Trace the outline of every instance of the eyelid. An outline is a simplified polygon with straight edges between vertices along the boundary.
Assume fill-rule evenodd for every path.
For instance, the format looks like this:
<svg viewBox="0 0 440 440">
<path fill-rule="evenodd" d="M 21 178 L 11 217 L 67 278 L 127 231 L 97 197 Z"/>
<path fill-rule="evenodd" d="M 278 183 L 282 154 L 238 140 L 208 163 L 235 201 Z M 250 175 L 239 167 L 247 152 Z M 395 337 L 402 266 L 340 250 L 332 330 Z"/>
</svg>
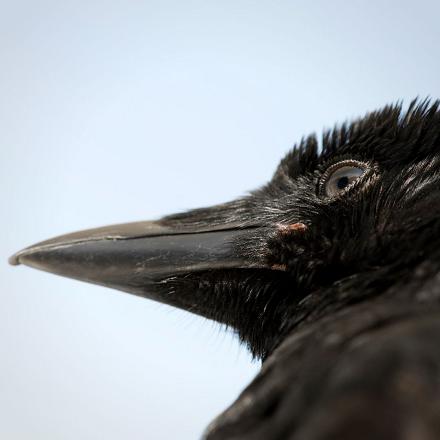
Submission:
<svg viewBox="0 0 440 440">
<path fill-rule="evenodd" d="M 323 172 L 319 179 L 317 187 L 317 195 L 322 198 L 326 198 L 328 197 L 325 193 L 325 185 L 334 172 L 339 169 L 343 167 L 355 167 L 363 169 L 364 173 L 358 177 L 360 178 L 372 167 L 367 163 L 352 159 L 345 159 L 347 160 L 342 160 L 331 165 Z M 340 193 L 342 194 L 345 192 L 343 191 Z"/>
</svg>

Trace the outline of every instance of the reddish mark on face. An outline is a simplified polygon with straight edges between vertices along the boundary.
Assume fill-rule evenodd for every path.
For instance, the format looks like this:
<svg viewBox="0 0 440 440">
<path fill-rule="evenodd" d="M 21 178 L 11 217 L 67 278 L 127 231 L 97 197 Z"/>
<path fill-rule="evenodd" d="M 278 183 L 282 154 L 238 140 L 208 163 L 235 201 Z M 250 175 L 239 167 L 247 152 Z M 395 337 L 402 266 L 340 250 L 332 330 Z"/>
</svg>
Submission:
<svg viewBox="0 0 440 440">
<path fill-rule="evenodd" d="M 271 267 L 272 270 L 285 271 L 287 270 L 287 266 L 284 264 L 273 264 Z"/>
<path fill-rule="evenodd" d="M 278 224 L 277 226 L 279 233 L 285 235 L 297 232 L 304 232 L 307 230 L 307 226 L 303 223 L 302 222 L 298 222 L 296 223 L 287 225 L 283 224 Z"/>
</svg>

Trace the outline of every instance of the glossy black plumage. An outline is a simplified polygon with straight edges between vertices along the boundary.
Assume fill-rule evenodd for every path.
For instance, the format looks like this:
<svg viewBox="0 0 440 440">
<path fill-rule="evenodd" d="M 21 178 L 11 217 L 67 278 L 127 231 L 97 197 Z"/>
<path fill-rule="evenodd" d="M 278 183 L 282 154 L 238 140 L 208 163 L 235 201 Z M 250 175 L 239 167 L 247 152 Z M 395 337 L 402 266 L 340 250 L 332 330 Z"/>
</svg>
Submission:
<svg viewBox="0 0 440 440">
<path fill-rule="evenodd" d="M 324 136 L 324 152 L 318 157 L 313 137 L 282 162 L 281 172 L 298 179 L 319 168 L 321 163 L 347 156 L 373 162 L 377 168 L 377 180 L 363 183 L 348 196 L 320 209 L 322 228 L 329 229 L 327 253 L 321 260 L 315 259 L 309 279 L 294 307 L 284 321 L 279 344 L 266 360 L 259 375 L 232 406 L 210 426 L 207 437 L 213 439 L 398 439 L 431 440 L 440 438 L 440 253 L 438 245 L 440 204 L 439 182 L 440 118 L 436 104 L 430 106 L 426 103 L 416 106 L 414 102 L 406 114 L 398 107 L 390 107 Z"/>
<path fill-rule="evenodd" d="M 304 139 L 281 162 L 270 183 L 242 199 L 221 205 L 170 216 L 153 223 L 124 227 L 124 233 L 87 231 L 74 238 L 66 236 L 26 249 L 11 259 L 14 264 L 21 262 L 56 273 L 114 287 L 192 311 L 233 328 L 255 356 L 263 360 L 262 371 L 230 408 L 215 420 L 207 430 L 207 439 L 308 439 L 440 439 L 440 251 L 438 245 L 440 229 L 440 115 L 438 103 L 413 102 L 405 112 L 400 105 L 389 106 L 324 134 L 321 149 L 315 136 Z M 336 197 L 327 197 L 321 188 L 327 171 L 337 164 L 362 164 L 363 174 Z M 152 246 L 147 255 L 143 247 Z"/>
</svg>

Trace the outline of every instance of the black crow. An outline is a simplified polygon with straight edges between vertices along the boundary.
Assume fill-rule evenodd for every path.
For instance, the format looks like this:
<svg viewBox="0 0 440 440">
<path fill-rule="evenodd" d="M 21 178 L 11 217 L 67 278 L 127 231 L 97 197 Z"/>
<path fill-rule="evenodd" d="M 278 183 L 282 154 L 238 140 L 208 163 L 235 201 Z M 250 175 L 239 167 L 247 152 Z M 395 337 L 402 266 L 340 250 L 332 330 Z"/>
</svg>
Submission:
<svg viewBox="0 0 440 440">
<path fill-rule="evenodd" d="M 405 112 L 400 104 L 389 106 L 324 133 L 321 147 L 314 135 L 305 138 L 282 160 L 270 182 L 247 196 L 225 204 L 166 217 L 160 220 L 107 227 L 70 234 L 34 245 L 11 257 L 11 264 L 23 263 L 46 271 L 119 289 L 203 315 L 234 329 L 255 357 L 263 360 L 261 372 L 233 404 L 209 426 L 205 434 L 208 439 L 283 439 L 308 440 L 335 439 L 440 440 L 440 163 L 440 102 L 414 101 Z"/>
</svg>

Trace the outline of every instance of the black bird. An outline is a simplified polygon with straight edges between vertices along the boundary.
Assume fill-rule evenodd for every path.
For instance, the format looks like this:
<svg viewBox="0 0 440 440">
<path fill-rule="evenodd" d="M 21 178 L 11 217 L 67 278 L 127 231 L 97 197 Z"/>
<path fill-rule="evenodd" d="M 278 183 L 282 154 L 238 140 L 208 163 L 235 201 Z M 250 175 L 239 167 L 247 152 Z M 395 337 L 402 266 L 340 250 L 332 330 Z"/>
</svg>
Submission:
<svg viewBox="0 0 440 440">
<path fill-rule="evenodd" d="M 160 220 L 107 227 L 66 235 L 30 247 L 11 257 L 11 264 L 21 263 L 50 272 L 119 289 L 203 315 L 233 328 L 255 357 L 263 360 L 261 372 L 232 405 L 206 429 L 207 439 L 290 439 L 294 440 L 365 439 L 439 440 L 440 432 L 440 102 L 414 101 L 405 112 L 400 104 L 388 106 L 351 123 L 342 125 L 323 134 L 321 148 L 314 135 L 305 138 L 282 160 L 270 183 L 249 195 L 229 203 L 166 217 Z"/>
</svg>

